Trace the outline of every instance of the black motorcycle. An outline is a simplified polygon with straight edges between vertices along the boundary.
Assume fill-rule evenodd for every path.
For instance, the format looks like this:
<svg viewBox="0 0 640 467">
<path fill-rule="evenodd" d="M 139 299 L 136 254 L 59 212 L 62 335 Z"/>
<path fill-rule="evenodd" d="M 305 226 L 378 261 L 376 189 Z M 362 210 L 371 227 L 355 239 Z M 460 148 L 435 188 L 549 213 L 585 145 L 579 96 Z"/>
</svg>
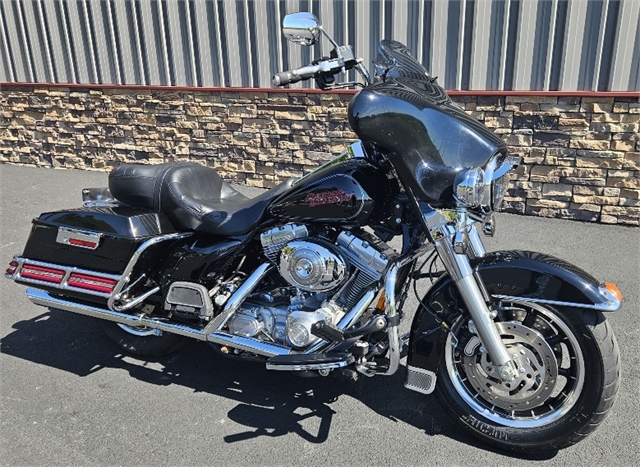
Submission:
<svg viewBox="0 0 640 467">
<path fill-rule="evenodd" d="M 28 286 L 27 297 L 35 304 L 101 318 L 106 333 L 122 348 L 139 356 L 157 356 L 177 349 L 187 337 L 209 342 L 215 350 L 231 358 L 263 361 L 268 369 L 326 376 L 331 373 L 373 376 L 394 374 L 407 351 L 405 387 L 426 394 L 434 391 L 448 413 L 474 436 L 503 449 L 524 452 L 558 449 L 577 443 L 597 427 L 611 409 L 619 384 L 619 349 L 602 312 L 617 311 L 623 298 L 614 284 L 604 284 L 572 264 L 548 255 L 527 251 L 485 252 L 478 231 L 494 235 L 493 211 L 501 205 L 510 172 L 521 160 L 508 154 L 503 141 L 457 107 L 404 45 L 393 41 L 381 41 L 373 79 L 349 46 L 337 45 L 309 12 L 285 16 L 282 31 L 291 42 L 311 46 L 324 34 L 333 45 L 332 53 L 304 67 L 274 75 L 275 86 L 313 78 L 322 90 L 360 85 L 348 108 L 350 126 L 360 139 L 340 156 L 297 180 L 290 180 L 252 199 L 244 196 L 220 178 L 213 169 L 191 163 L 119 166 L 109 174 L 109 188 L 83 190 L 84 207 L 44 214 L 35 220 L 23 254 L 12 260 L 5 276 Z M 423 277 L 435 282 L 421 299 L 408 334 L 399 336 L 404 301 L 412 285 Z M 360 81 L 338 83 L 335 76 L 355 69 Z M 388 242 L 402 244 L 395 250 Z"/>
</svg>

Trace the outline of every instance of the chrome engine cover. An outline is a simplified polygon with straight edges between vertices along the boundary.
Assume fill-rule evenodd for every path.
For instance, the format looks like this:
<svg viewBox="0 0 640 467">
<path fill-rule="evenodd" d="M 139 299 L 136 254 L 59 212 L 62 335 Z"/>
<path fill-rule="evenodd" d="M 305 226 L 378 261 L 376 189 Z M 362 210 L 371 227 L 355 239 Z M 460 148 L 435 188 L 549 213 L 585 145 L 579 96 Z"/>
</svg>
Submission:
<svg viewBox="0 0 640 467">
<path fill-rule="evenodd" d="M 280 257 L 279 269 L 283 278 L 292 285 L 301 290 L 308 292 L 322 292 L 334 289 L 346 279 L 347 273 L 347 266 L 345 260 L 338 254 L 331 252 L 328 248 L 309 241 L 291 241 L 282 250 Z"/>
<path fill-rule="evenodd" d="M 317 321 L 322 321 L 336 325 L 344 315 L 344 311 L 334 303 L 325 301 L 320 308 L 308 310 L 297 309 L 296 305 L 287 306 L 271 307 L 256 305 L 244 306 L 231 317 L 227 325 L 230 333 L 239 336 L 269 340 L 287 346 L 302 349 L 320 340 L 320 338 L 312 334 L 311 328 Z"/>
</svg>

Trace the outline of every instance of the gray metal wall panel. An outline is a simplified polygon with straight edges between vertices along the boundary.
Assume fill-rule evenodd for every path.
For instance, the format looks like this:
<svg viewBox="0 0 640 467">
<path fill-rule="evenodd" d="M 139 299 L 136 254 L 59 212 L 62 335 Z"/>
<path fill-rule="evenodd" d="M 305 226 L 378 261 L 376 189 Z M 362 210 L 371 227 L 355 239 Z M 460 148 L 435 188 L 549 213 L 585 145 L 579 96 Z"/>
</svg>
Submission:
<svg viewBox="0 0 640 467">
<path fill-rule="evenodd" d="M 634 0 L 216 0 L 0 0 L 0 81 L 252 87 L 269 87 L 272 73 L 304 65 L 319 55 L 329 55 L 328 42 L 308 48 L 286 43 L 281 35 L 280 21 L 286 13 L 305 10 L 317 13 L 326 28 L 340 43 L 350 43 L 369 66 L 376 53 L 378 39 L 393 38 L 407 44 L 439 81 L 450 89 L 585 90 L 639 91 L 640 33 L 640 1 Z M 314 82 L 298 83 L 295 87 L 314 87 Z"/>
<path fill-rule="evenodd" d="M 0 5 L 0 55 L 1 59 L 0 76 L 0 80 L 5 81 L 15 81 L 12 59 L 13 59 L 9 46 L 9 42 L 7 30 L 5 23 L 5 14 L 1 3 Z"/>
<path fill-rule="evenodd" d="M 640 2 L 636 1 L 623 1 L 621 5 L 620 22 L 620 26 L 617 35 L 614 56 L 611 87 L 613 89 L 626 89 L 628 86 L 631 90 L 635 86 L 629 81 L 633 68 L 635 71 L 635 75 L 638 76 L 638 63 L 633 61 L 634 48 L 637 50 L 640 39 L 640 6 Z M 636 82 L 635 89 L 639 89 Z M 631 32 L 636 29 L 635 35 Z M 636 40 L 629 40 L 634 37 Z"/>
<path fill-rule="evenodd" d="M 492 2 L 478 2 L 475 11 L 475 37 L 472 43 L 472 59 L 471 78 L 470 89 L 483 89 L 486 83 L 489 66 L 489 59 L 488 61 L 491 32 L 491 12 Z"/>
</svg>

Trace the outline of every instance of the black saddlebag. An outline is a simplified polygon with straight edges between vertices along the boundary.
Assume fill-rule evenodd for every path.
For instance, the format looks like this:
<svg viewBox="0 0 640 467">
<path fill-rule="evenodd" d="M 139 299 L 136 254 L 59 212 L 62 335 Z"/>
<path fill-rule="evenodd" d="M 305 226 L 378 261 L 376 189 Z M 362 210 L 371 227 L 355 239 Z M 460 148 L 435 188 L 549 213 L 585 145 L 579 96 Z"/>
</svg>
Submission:
<svg viewBox="0 0 640 467">
<path fill-rule="evenodd" d="M 149 238 L 177 232 L 173 226 L 163 213 L 156 213 L 149 209 L 115 205 L 107 207 L 87 207 L 41 214 L 38 219 L 34 219 L 31 233 L 22 256 L 26 259 L 115 275 L 122 274 L 129 260 L 138 247 Z"/>
</svg>

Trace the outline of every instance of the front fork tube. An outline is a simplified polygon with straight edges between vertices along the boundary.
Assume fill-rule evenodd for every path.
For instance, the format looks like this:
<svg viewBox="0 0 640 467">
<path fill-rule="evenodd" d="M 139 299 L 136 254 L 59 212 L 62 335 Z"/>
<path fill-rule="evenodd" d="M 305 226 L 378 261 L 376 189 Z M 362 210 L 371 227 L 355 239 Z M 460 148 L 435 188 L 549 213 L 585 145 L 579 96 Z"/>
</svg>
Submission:
<svg viewBox="0 0 640 467">
<path fill-rule="evenodd" d="M 500 376 L 504 382 L 514 379 L 515 366 L 506 348 L 496 327 L 491 313 L 487 305 L 487 297 L 483 287 L 479 284 L 470 264 L 468 255 L 479 257 L 484 256 L 485 250 L 475 229 L 472 225 L 468 231 L 469 237 L 466 243 L 468 254 L 456 252 L 455 246 L 456 228 L 450 225 L 439 225 L 438 232 L 431 231 L 435 241 L 435 247 L 449 274 L 454 281 L 463 300 L 472 318 L 476 331 L 494 364 L 498 366 Z"/>
</svg>

